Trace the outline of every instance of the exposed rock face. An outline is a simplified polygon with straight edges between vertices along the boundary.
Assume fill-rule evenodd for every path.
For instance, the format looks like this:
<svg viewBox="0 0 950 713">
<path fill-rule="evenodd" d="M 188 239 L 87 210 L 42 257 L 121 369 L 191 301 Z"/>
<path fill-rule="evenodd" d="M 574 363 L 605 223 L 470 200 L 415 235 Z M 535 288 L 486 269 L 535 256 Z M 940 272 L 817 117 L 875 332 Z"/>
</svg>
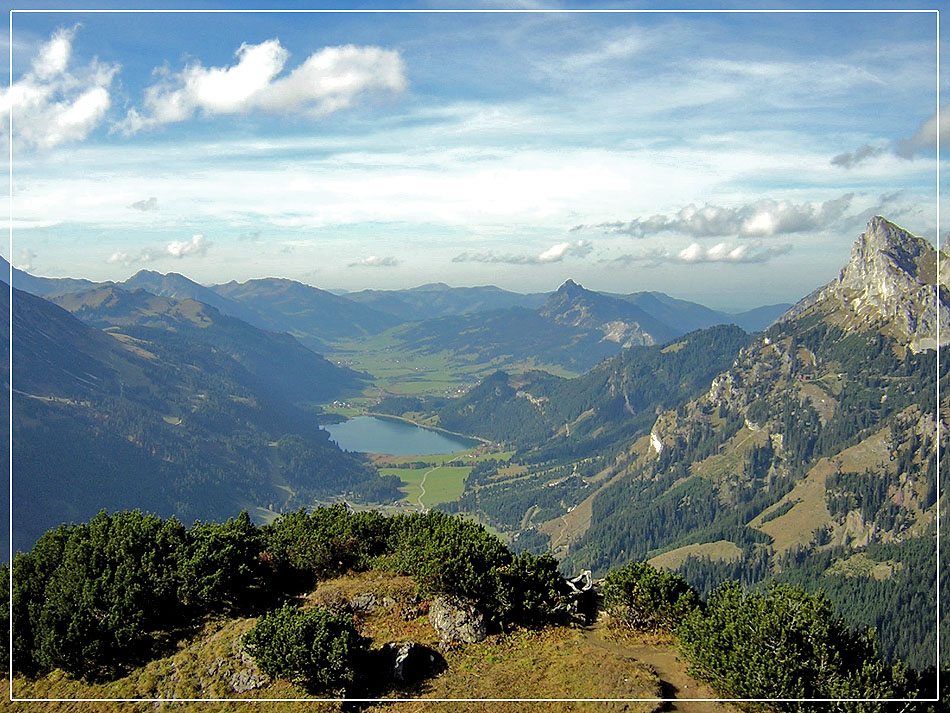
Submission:
<svg viewBox="0 0 950 713">
<path fill-rule="evenodd" d="M 844 305 L 854 316 L 867 323 L 884 322 L 895 337 L 916 352 L 937 347 L 937 327 L 939 321 L 941 346 L 950 343 L 950 293 L 946 288 L 947 275 L 941 275 L 943 286 L 937 287 L 937 251 L 924 239 L 913 235 L 878 215 L 870 221 L 865 231 L 853 245 L 850 260 L 835 280 L 811 294 L 786 314 L 785 319 L 790 319 L 823 302 Z"/>
<path fill-rule="evenodd" d="M 488 636 L 484 616 L 472 604 L 453 597 L 443 596 L 435 599 L 431 602 L 429 610 L 429 621 L 438 634 L 443 646 L 449 644 L 457 642 L 466 643 L 475 643 L 483 640 Z"/>
</svg>

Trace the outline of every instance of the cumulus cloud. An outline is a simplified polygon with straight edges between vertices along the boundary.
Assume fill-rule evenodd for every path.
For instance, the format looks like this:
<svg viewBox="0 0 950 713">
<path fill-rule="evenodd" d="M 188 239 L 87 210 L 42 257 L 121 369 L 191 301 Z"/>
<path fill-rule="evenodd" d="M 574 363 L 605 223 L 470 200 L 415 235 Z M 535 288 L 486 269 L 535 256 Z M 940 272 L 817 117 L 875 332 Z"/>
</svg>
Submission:
<svg viewBox="0 0 950 713">
<path fill-rule="evenodd" d="M 146 199 L 133 202 L 129 207 L 142 211 L 149 211 L 156 210 L 158 202 L 157 198 L 153 196 Z"/>
<path fill-rule="evenodd" d="M 257 45 L 242 44 L 235 53 L 236 63 L 225 67 L 204 67 L 198 62 L 189 65 L 177 74 L 165 69 L 158 71 L 159 81 L 146 89 L 143 112 L 133 107 L 114 129 L 128 135 L 155 126 L 187 120 L 199 112 L 205 116 L 241 113 L 257 110 L 272 113 L 302 113 L 316 118 L 350 107 L 360 95 L 373 91 L 401 92 L 408 86 L 404 63 L 398 51 L 372 47 L 342 46 L 325 48 L 312 54 L 300 65 L 280 77 L 291 54 L 274 38 Z"/>
<path fill-rule="evenodd" d="M 180 259 L 188 255 L 205 256 L 211 243 L 205 239 L 204 235 L 200 234 L 196 234 L 189 241 L 173 241 L 167 245 L 166 250 L 169 255 L 175 258 Z"/>
<path fill-rule="evenodd" d="M 191 256 L 204 257 L 212 244 L 201 234 L 195 234 L 190 240 L 182 241 L 173 241 L 160 248 L 149 247 L 143 248 L 136 253 L 132 253 L 120 250 L 113 253 L 106 261 L 112 264 L 116 263 L 128 265 L 151 262 L 168 258 L 180 259 Z"/>
<path fill-rule="evenodd" d="M 381 257 L 373 255 L 366 258 L 349 264 L 348 267 L 393 267 L 399 265 L 399 260 L 393 256 Z"/>
<path fill-rule="evenodd" d="M 706 248 L 695 241 L 682 250 L 673 252 L 659 249 L 647 250 L 637 253 L 624 255 L 609 261 L 616 265 L 628 265 L 638 263 L 658 264 L 663 263 L 686 264 L 721 263 L 748 264 L 766 262 L 791 250 L 791 244 L 766 246 L 747 243 L 733 244 L 722 242 Z"/>
<path fill-rule="evenodd" d="M 566 257 L 570 256 L 582 258 L 590 254 L 593 248 L 591 241 L 579 240 L 575 242 L 566 242 L 557 244 L 537 255 L 496 254 L 490 251 L 482 252 L 464 252 L 452 258 L 452 262 L 459 263 L 497 263 L 517 265 L 539 265 L 561 261 Z"/>
<path fill-rule="evenodd" d="M 0 127 L 8 127 L 11 111 L 13 118 L 15 144 L 48 149 L 67 142 L 84 140 L 103 121 L 111 105 L 110 86 L 119 66 L 115 64 L 104 64 L 95 59 L 84 67 L 71 68 L 72 46 L 77 27 L 70 29 L 59 29 L 40 49 L 26 74 L 11 86 L 0 91 Z"/>
<path fill-rule="evenodd" d="M 579 225 L 572 227 L 573 231 L 595 228 L 614 234 L 624 234 L 639 238 L 663 232 L 677 233 L 699 238 L 733 235 L 741 237 L 766 237 L 818 230 L 828 227 L 840 219 L 851 204 L 854 195 L 850 193 L 822 203 L 797 203 L 767 199 L 733 208 L 710 205 L 700 207 L 690 203 L 672 216 L 658 214 L 645 218 L 637 218 L 627 222 L 618 222 L 601 223 L 594 226 Z"/>
</svg>

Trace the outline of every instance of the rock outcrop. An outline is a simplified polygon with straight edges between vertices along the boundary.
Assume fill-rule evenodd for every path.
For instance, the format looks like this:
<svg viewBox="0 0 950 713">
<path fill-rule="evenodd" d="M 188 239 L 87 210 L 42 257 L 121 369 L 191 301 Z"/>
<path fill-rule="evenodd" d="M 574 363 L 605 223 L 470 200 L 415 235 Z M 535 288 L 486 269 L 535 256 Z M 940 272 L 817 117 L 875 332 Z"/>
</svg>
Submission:
<svg viewBox="0 0 950 713">
<path fill-rule="evenodd" d="M 853 245 L 850 260 L 834 281 L 812 293 L 786 314 L 784 319 L 791 319 L 816 306 L 844 307 L 860 322 L 871 324 L 883 323 L 888 331 L 915 352 L 937 347 L 938 323 L 940 346 L 950 343 L 950 292 L 946 287 L 947 275 L 941 275 L 942 286 L 937 283 L 937 261 L 942 258 L 927 240 L 913 235 L 880 216 L 876 216 L 869 222 L 865 231 Z"/>
</svg>

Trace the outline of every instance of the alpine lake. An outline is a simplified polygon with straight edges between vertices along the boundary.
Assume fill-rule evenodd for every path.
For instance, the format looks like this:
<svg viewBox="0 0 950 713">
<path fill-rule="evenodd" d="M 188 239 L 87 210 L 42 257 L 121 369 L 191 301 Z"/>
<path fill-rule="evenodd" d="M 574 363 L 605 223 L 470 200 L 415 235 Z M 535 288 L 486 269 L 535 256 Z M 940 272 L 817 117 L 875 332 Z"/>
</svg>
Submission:
<svg viewBox="0 0 950 713">
<path fill-rule="evenodd" d="M 470 452 L 480 441 L 422 427 L 402 420 L 374 416 L 360 415 L 339 423 L 323 425 L 332 440 L 344 450 L 369 454 L 381 476 L 394 475 L 402 480 L 405 497 L 398 507 L 427 508 L 457 499 L 464 491 L 464 481 L 476 459 Z M 498 458 L 499 453 L 491 456 L 479 456 Z"/>
<path fill-rule="evenodd" d="M 340 423 L 324 425 L 324 429 L 330 433 L 330 437 L 342 450 L 396 456 L 449 454 L 467 450 L 477 445 L 479 441 L 426 428 L 401 420 L 371 416 L 358 416 Z"/>
</svg>

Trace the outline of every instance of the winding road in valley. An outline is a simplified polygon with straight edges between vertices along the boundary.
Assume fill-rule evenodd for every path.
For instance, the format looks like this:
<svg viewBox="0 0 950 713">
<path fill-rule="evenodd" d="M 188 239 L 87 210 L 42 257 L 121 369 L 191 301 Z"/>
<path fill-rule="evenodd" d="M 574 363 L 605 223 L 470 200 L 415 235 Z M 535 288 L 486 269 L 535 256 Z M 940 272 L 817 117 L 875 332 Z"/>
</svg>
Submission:
<svg viewBox="0 0 950 713">
<path fill-rule="evenodd" d="M 425 509 L 422 499 L 426 493 L 425 487 L 425 483 L 429 474 L 440 468 L 442 466 L 436 466 L 425 472 L 420 483 L 420 493 L 417 499 L 417 503 L 420 509 Z"/>
</svg>

